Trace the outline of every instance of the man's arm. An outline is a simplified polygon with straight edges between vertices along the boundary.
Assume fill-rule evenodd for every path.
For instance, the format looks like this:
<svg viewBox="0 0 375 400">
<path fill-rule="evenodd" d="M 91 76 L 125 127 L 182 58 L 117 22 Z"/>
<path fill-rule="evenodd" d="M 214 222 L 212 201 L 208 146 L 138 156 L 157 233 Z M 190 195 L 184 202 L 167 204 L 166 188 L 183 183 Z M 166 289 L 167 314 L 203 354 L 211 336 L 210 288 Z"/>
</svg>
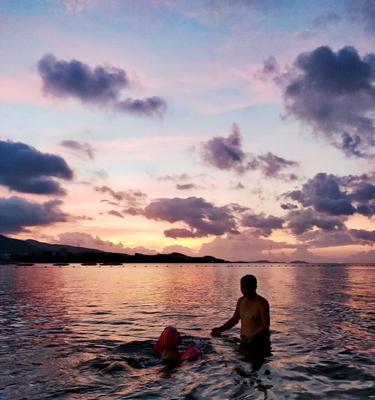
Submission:
<svg viewBox="0 0 375 400">
<path fill-rule="evenodd" d="M 233 315 L 229 320 L 219 327 L 216 327 L 212 329 L 211 334 L 213 336 L 218 336 L 223 332 L 230 329 L 236 325 L 239 322 L 240 318 L 240 314 L 239 310 L 241 297 L 237 302 L 236 308 Z"/>
<path fill-rule="evenodd" d="M 260 315 L 260 321 L 261 323 L 259 327 L 254 331 L 252 335 L 247 336 L 243 341 L 248 343 L 252 340 L 257 336 L 262 334 L 268 331 L 270 326 L 270 319 L 269 304 L 267 300 L 263 300 L 261 304 Z"/>
</svg>

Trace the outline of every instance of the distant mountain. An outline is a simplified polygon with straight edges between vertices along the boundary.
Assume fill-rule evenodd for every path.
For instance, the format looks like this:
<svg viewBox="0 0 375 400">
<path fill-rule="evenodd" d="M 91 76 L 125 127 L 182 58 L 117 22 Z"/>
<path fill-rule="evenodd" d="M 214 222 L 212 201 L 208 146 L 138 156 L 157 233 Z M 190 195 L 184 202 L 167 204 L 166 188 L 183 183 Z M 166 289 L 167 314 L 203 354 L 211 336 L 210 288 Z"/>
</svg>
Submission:
<svg viewBox="0 0 375 400">
<path fill-rule="evenodd" d="M 73 254 L 89 252 L 98 252 L 102 253 L 102 251 L 100 250 L 86 248 L 67 245 L 61 244 L 51 244 L 29 239 L 27 240 L 22 240 L 9 238 L 3 235 L 0 235 L 0 257 L 2 253 L 21 254 L 37 254 L 41 252 L 56 252 L 67 251 Z"/>
<path fill-rule="evenodd" d="M 228 261 L 210 256 L 198 257 L 192 257 L 179 253 L 147 255 L 137 253 L 133 255 L 105 252 L 100 250 L 60 244 L 51 244 L 29 239 L 30 240 L 22 240 L 9 238 L 0 234 L 0 262 L 4 263 L 9 262 L 29 262 L 64 263 L 68 262 L 72 263 L 76 262 L 117 263 L 137 262 L 146 263 L 160 262 L 167 263 L 226 263 Z"/>
</svg>

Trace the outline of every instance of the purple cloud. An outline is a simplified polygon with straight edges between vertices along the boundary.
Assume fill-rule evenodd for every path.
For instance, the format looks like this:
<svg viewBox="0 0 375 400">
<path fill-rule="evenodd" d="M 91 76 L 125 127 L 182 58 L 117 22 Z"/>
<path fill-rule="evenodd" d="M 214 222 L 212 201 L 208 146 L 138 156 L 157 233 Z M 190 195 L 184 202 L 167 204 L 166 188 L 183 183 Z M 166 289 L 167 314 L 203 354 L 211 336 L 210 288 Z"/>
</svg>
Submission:
<svg viewBox="0 0 375 400">
<path fill-rule="evenodd" d="M 7 187 L 12 190 L 20 192 L 47 195 L 63 195 L 65 192 L 58 182 L 53 179 L 54 178 L 69 180 L 73 179 L 73 172 L 62 157 L 55 155 L 40 152 L 34 148 L 23 143 L 0 140 L 0 184 Z"/>
<path fill-rule="evenodd" d="M 290 167 L 295 167 L 299 165 L 297 162 L 284 159 L 269 152 L 265 154 L 257 156 L 257 161 L 258 159 L 259 166 L 263 173 L 267 177 L 283 177 L 280 173 L 283 169 Z M 288 176 L 284 176 L 285 180 L 293 180 L 297 179 L 296 174 L 291 174 Z"/>
<path fill-rule="evenodd" d="M 125 202 L 127 206 L 137 206 L 145 201 L 147 197 L 145 193 L 137 189 L 131 189 L 124 191 L 116 191 L 107 186 L 103 186 L 99 187 L 95 187 L 94 190 L 100 193 L 107 193 L 114 199 L 121 202 Z"/>
<path fill-rule="evenodd" d="M 341 230 L 344 228 L 344 224 L 340 218 L 336 218 L 328 216 L 318 213 L 311 208 L 301 210 L 297 210 L 289 212 L 285 218 L 287 222 L 287 227 L 291 230 L 293 234 L 300 235 L 310 230 L 314 227 L 320 228 L 324 231 L 328 231 Z"/>
<path fill-rule="evenodd" d="M 231 132 L 227 138 L 223 137 L 215 137 L 202 144 L 202 157 L 205 162 L 218 168 L 223 170 L 234 169 L 241 171 L 243 167 L 243 163 L 246 158 L 246 154 L 242 151 L 241 137 L 238 125 L 233 123 Z"/>
<path fill-rule="evenodd" d="M 111 210 L 106 213 L 109 215 L 110 215 L 120 218 L 124 218 L 124 216 L 119 212 L 115 210 Z"/>
<path fill-rule="evenodd" d="M 230 210 L 226 207 L 217 207 L 202 198 L 192 197 L 187 198 L 173 198 L 169 199 L 165 198 L 155 200 L 145 207 L 143 215 L 147 218 L 157 220 L 163 220 L 171 223 L 182 222 L 186 224 L 190 229 L 191 233 L 191 237 L 202 237 L 212 235 L 221 235 L 228 232 L 237 233 L 235 219 Z M 187 230 L 179 231 L 185 236 Z M 172 231 L 172 233 L 176 234 L 176 231 Z M 170 230 L 167 234 L 171 235 Z"/>
<path fill-rule="evenodd" d="M 139 99 L 128 99 L 117 102 L 114 106 L 117 111 L 126 112 L 134 114 L 149 116 L 162 116 L 166 112 L 167 106 L 165 101 L 159 97 L 154 96 L 149 98 Z"/>
<path fill-rule="evenodd" d="M 289 113 L 310 126 L 316 134 L 324 137 L 332 144 L 349 156 L 364 157 L 374 157 L 373 148 L 375 144 L 375 117 L 373 112 L 375 95 L 375 53 L 360 57 L 355 48 L 345 47 L 335 53 L 328 47 L 322 46 L 308 53 L 301 53 L 294 62 L 295 71 L 276 76 L 276 81 L 283 86 L 285 105 Z"/>
<path fill-rule="evenodd" d="M 369 231 L 361 229 L 350 229 L 349 232 L 356 238 L 366 243 L 370 243 L 371 244 L 375 242 L 375 231 Z"/>
<path fill-rule="evenodd" d="M 303 205 L 304 207 L 313 206 L 314 209 L 319 212 L 324 212 L 333 215 L 350 215 L 355 214 L 356 210 L 347 194 L 340 189 L 340 179 L 334 175 L 329 175 L 325 173 L 318 173 L 311 179 L 310 179 L 303 185 L 301 190 L 297 190 L 287 193 L 286 197 L 296 201 Z"/>
<path fill-rule="evenodd" d="M 89 103 L 101 106 L 107 106 L 116 111 L 146 116 L 163 115 L 166 110 L 166 102 L 159 97 L 155 96 L 143 99 L 129 99 L 121 100 L 120 95 L 122 90 L 130 87 L 130 82 L 125 71 L 119 68 L 98 66 L 93 69 L 89 66 L 77 60 L 66 61 L 57 59 L 53 54 L 47 54 L 42 57 L 38 63 L 38 70 L 43 82 L 43 91 L 55 97 L 70 97 L 79 99 L 83 103 Z"/>
<path fill-rule="evenodd" d="M 286 193 L 284 197 L 289 198 L 299 203 L 304 207 L 312 206 L 316 211 L 334 215 L 351 215 L 357 212 L 358 213 L 369 217 L 375 214 L 375 186 L 371 182 L 372 177 L 367 175 L 353 176 L 354 175 L 341 177 L 330 174 L 323 173 L 319 173 L 309 180 L 302 186 L 301 190 L 296 190 Z"/>
<path fill-rule="evenodd" d="M 274 229 L 281 229 L 284 223 L 284 219 L 270 215 L 271 216 L 267 216 L 263 213 L 259 214 L 249 214 L 244 216 L 242 220 L 242 226 L 246 227 L 257 228 L 256 232 L 261 236 L 269 237 L 271 234 Z"/>
<path fill-rule="evenodd" d="M 92 70 L 89 66 L 77 60 L 66 61 L 62 60 L 57 60 L 55 56 L 51 54 L 47 54 L 42 57 L 38 63 L 38 70 L 43 82 L 43 88 L 44 92 L 59 97 L 70 97 L 79 98 L 82 102 L 106 104 L 117 99 L 121 90 L 129 85 L 129 81 L 124 70 L 117 68 L 106 68 L 99 66 Z"/>
<path fill-rule="evenodd" d="M 233 170 L 240 175 L 251 170 L 260 170 L 265 177 L 276 178 L 286 180 L 293 180 L 297 177 L 293 174 L 283 174 L 282 171 L 289 167 L 294 167 L 299 166 L 297 162 L 287 160 L 269 152 L 262 155 L 253 155 L 249 153 L 245 153 L 242 148 L 241 134 L 237 124 L 232 124 L 232 131 L 228 137 L 215 137 L 201 144 L 201 156 L 204 162 L 216 168 L 223 170 Z"/>
<path fill-rule="evenodd" d="M 0 232 L 4 234 L 9 233 L 18 233 L 24 231 L 26 227 L 39 226 L 43 226 L 50 225 L 57 222 L 63 222 L 67 221 L 68 217 L 59 207 L 61 206 L 62 202 L 58 200 L 53 200 L 40 204 L 35 202 L 31 202 L 17 197 L 12 197 L 8 198 L 0 198 Z"/>
<path fill-rule="evenodd" d="M 182 228 L 170 228 L 172 229 L 165 230 L 164 233 L 165 236 L 168 237 L 176 239 L 179 238 L 192 238 L 196 237 L 196 234 L 190 230 Z"/>
</svg>

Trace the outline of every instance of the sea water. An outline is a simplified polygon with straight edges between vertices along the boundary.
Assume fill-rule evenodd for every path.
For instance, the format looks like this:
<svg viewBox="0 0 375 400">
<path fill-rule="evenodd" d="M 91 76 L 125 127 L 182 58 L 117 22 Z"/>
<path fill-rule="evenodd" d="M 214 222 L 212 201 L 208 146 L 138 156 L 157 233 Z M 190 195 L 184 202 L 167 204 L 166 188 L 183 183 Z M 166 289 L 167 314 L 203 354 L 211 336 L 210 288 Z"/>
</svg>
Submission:
<svg viewBox="0 0 375 400">
<path fill-rule="evenodd" d="M 375 268 L 371 266 L 348 266 L 228 264 L 187 265 L 171 264 L 125 264 L 121 266 L 81 266 L 77 264 L 62 267 L 41 264 L 27 267 L 0 265 L 0 399 L 284 399 L 360 399 L 375 398 L 374 383 L 375 339 Z M 239 281 L 244 274 L 254 274 L 258 280 L 258 292 L 269 300 L 271 315 L 271 353 L 256 367 L 238 352 L 239 326 L 218 338 L 209 337 L 211 328 L 221 324 L 231 317 L 240 294 Z M 166 325 L 175 325 L 183 336 L 184 345 L 194 342 L 204 353 L 199 360 L 172 366 L 162 365 L 153 353 L 153 343 Z"/>
</svg>

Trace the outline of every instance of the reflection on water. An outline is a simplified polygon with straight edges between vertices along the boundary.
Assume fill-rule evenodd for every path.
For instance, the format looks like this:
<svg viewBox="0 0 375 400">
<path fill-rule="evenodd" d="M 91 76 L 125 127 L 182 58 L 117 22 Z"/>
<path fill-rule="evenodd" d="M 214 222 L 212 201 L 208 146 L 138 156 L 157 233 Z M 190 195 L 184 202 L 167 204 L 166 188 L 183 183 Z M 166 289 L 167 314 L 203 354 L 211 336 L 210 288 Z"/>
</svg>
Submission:
<svg viewBox="0 0 375 400">
<path fill-rule="evenodd" d="M 61 268 L 41 265 L 30 267 L 0 266 L 0 400 L 48 398 L 93 399 L 99 398 L 146 399 L 301 399 L 330 398 L 343 399 L 368 398 L 375 394 L 372 390 L 374 375 L 372 368 L 375 360 L 374 341 L 375 269 L 371 267 L 270 266 L 176 265 L 125 265 L 121 267 L 86 267 L 75 265 Z M 239 327 L 234 328 L 221 338 L 211 338 L 209 334 L 212 327 L 222 323 L 231 316 L 240 293 L 239 278 L 246 273 L 254 273 L 258 278 L 259 292 L 269 300 L 271 307 L 272 354 L 267 354 L 263 363 L 255 366 L 239 350 Z M 170 367 L 161 364 L 153 353 L 153 342 L 166 325 L 175 325 L 184 335 L 184 346 L 194 341 L 204 353 L 200 360 Z"/>
</svg>

